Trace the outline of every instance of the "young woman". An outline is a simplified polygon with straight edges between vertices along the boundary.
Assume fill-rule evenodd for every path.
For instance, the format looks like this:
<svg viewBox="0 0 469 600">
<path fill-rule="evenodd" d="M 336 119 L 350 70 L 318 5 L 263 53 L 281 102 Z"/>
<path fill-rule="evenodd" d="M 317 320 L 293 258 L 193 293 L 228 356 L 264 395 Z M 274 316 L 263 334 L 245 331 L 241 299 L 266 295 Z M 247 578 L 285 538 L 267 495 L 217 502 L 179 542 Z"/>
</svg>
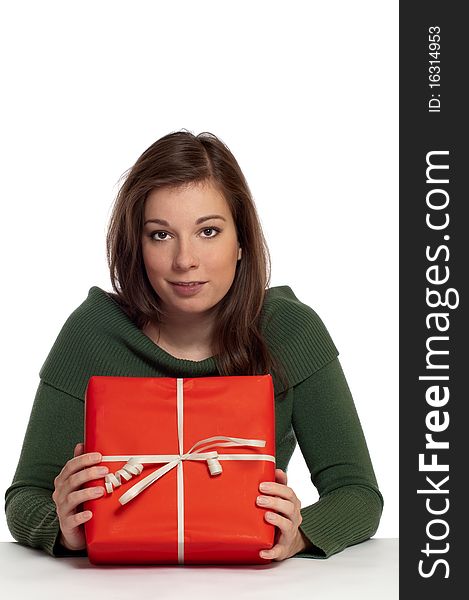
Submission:
<svg viewBox="0 0 469 600">
<path fill-rule="evenodd" d="M 264 517 L 277 527 L 274 547 L 260 555 L 278 561 L 294 556 L 326 558 L 348 546 L 366 540 L 377 531 L 383 505 L 356 410 L 337 356 L 338 352 L 325 327 L 313 309 L 298 300 L 289 286 L 270 287 L 269 255 L 248 185 L 234 156 L 224 144 L 212 134 L 181 131 L 164 136 L 146 150 L 129 171 L 116 199 L 107 236 L 107 254 L 113 293 L 92 286 L 85 301 L 66 320 L 40 372 L 40 380 L 14 480 L 6 492 L 6 518 L 13 537 L 21 543 L 41 548 L 53 556 L 87 555 L 83 523 L 92 517 L 80 504 L 104 494 L 104 487 L 83 488 L 83 483 L 103 477 L 107 471 L 94 466 L 102 460 L 99 453 L 83 453 L 83 416 L 86 385 L 91 375 L 184 377 L 271 374 L 274 382 L 276 421 L 276 481 L 260 487 L 257 504 L 269 508 Z M 286 470 L 297 440 L 321 499 L 303 509 L 293 489 L 287 485 Z"/>
</svg>

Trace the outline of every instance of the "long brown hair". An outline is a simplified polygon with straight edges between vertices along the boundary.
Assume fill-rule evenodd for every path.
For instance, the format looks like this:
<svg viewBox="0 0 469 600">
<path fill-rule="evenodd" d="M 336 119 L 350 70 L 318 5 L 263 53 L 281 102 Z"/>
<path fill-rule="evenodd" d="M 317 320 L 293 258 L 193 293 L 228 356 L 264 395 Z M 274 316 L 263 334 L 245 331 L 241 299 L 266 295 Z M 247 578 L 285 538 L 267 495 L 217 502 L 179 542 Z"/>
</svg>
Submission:
<svg viewBox="0 0 469 600">
<path fill-rule="evenodd" d="M 132 167 L 124 173 L 124 181 L 119 190 L 111 214 L 106 241 L 107 258 L 112 286 L 115 292 L 112 296 L 140 329 L 150 321 L 158 321 L 161 317 L 160 301 L 147 276 L 141 249 L 145 201 L 150 191 L 162 188 L 173 188 L 190 184 L 209 182 L 218 188 L 230 207 L 243 255 L 237 264 L 234 280 L 228 292 L 219 303 L 213 338 L 212 350 L 220 375 L 255 375 L 282 371 L 280 366 L 270 352 L 261 332 L 260 322 L 265 293 L 270 281 L 270 256 L 250 190 L 236 159 L 226 145 L 212 133 L 206 132 L 195 135 L 185 129 L 162 137 L 145 150 Z"/>
</svg>

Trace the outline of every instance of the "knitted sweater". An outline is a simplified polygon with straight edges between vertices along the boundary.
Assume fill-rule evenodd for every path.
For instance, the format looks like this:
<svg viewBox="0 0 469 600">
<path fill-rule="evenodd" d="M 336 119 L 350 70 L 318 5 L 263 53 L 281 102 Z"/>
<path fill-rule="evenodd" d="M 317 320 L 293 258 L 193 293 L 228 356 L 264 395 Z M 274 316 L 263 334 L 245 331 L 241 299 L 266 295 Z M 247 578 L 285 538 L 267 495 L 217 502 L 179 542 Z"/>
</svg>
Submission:
<svg viewBox="0 0 469 600">
<path fill-rule="evenodd" d="M 319 501 L 300 509 L 303 518 L 300 528 L 313 546 L 295 557 L 326 558 L 348 546 L 369 539 L 377 530 L 383 505 L 359 419 L 338 358 L 338 352 L 319 316 L 310 307 L 299 301 L 287 285 L 267 290 L 261 316 L 261 329 L 271 352 L 283 365 L 288 382 L 283 384 L 272 373 L 275 395 L 276 467 L 286 471 L 297 441 L 319 495 Z M 55 478 L 72 455 L 75 445 L 84 440 L 84 400 L 87 383 L 91 375 L 147 377 L 203 377 L 219 375 L 214 358 L 195 361 L 175 358 L 157 345 L 133 323 L 111 296 L 99 287 L 92 286 L 82 304 L 75 309 L 65 322 L 39 373 L 40 378 L 14 479 L 5 495 L 5 507 L 8 526 L 13 537 L 22 544 L 43 549 L 52 556 L 86 556 L 86 550 L 70 551 L 59 545 L 60 527 L 52 496 Z"/>
</svg>

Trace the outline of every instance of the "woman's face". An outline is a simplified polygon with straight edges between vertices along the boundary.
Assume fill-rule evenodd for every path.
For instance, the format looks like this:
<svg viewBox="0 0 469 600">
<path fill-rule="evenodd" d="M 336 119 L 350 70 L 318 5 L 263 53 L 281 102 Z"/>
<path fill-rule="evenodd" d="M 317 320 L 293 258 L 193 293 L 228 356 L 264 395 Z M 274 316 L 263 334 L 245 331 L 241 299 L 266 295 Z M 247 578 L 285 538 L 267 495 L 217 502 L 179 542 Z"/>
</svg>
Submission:
<svg viewBox="0 0 469 600">
<path fill-rule="evenodd" d="M 214 307 L 227 293 L 233 282 L 238 258 L 241 254 L 237 238 L 236 228 L 227 201 L 211 183 L 205 182 L 184 187 L 153 190 L 146 199 L 144 211 L 144 225 L 142 241 L 143 260 L 150 283 L 162 302 L 162 308 L 172 316 L 203 313 Z"/>
</svg>

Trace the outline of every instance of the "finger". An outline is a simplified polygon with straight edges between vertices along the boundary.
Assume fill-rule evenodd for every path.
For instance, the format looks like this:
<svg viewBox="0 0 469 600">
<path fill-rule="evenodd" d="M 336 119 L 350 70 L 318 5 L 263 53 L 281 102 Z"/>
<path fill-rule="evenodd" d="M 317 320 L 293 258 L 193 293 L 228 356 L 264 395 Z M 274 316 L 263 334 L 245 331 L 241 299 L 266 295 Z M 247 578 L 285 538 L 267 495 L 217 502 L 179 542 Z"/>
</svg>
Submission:
<svg viewBox="0 0 469 600">
<path fill-rule="evenodd" d="M 93 486 L 95 487 L 85 488 L 69 493 L 66 505 L 66 512 L 74 512 L 75 508 L 86 501 L 95 499 L 104 496 L 105 490 L 103 486 Z"/>
<path fill-rule="evenodd" d="M 98 466 L 96 465 L 91 467 L 83 469 L 69 476 L 68 482 L 70 487 L 70 491 L 75 490 L 81 487 L 85 482 L 96 480 L 103 479 L 108 472 L 109 472 L 109 468 L 105 466 Z"/>
<path fill-rule="evenodd" d="M 61 526 L 62 532 L 66 534 L 71 532 L 77 527 L 83 523 L 89 520 L 92 516 L 92 511 L 82 511 L 69 515 L 61 520 Z"/>
<path fill-rule="evenodd" d="M 297 497 L 293 489 L 283 484 L 271 482 L 262 482 L 259 487 L 260 491 L 264 494 L 276 496 L 289 500 L 293 502 L 299 502 Z"/>
<path fill-rule="evenodd" d="M 285 548 L 281 544 L 277 544 L 270 549 L 266 550 L 262 550 L 259 554 L 261 558 L 273 560 L 282 560 L 285 555 Z"/>
<path fill-rule="evenodd" d="M 60 505 L 58 511 L 59 516 L 62 521 L 73 514 L 82 510 L 82 504 L 87 501 L 99 498 L 103 496 L 105 492 L 104 488 L 101 485 L 96 487 L 86 488 L 68 493 L 64 501 Z M 78 506 L 78 511 L 76 510 Z"/>
<path fill-rule="evenodd" d="M 280 529 L 281 533 L 287 536 L 291 536 L 295 528 L 293 522 L 288 518 L 282 516 L 275 512 L 267 511 L 264 517 L 267 522 L 274 525 Z"/>
<path fill-rule="evenodd" d="M 98 452 L 94 452 L 90 453 L 82 454 L 71 459 L 66 463 L 62 470 L 60 474 L 61 478 L 65 479 L 69 477 L 73 474 L 87 467 L 89 467 L 97 463 L 101 462 L 103 456 Z"/>
<path fill-rule="evenodd" d="M 90 468 L 82 470 L 60 481 L 56 480 L 55 485 L 55 490 L 52 497 L 58 506 L 65 505 L 67 511 L 76 506 L 76 502 L 73 506 L 70 502 L 70 495 L 77 490 L 83 487 L 84 483 L 89 481 L 103 479 L 110 469 L 104 466 L 100 467 L 94 466 Z M 91 489 L 87 485 L 84 490 Z"/>
<path fill-rule="evenodd" d="M 293 522 L 296 522 L 298 520 L 299 512 L 299 506 L 290 500 L 286 500 L 279 498 L 271 496 L 260 496 L 257 500 L 258 506 L 269 509 L 276 512 L 280 513 L 288 518 Z"/>
</svg>

